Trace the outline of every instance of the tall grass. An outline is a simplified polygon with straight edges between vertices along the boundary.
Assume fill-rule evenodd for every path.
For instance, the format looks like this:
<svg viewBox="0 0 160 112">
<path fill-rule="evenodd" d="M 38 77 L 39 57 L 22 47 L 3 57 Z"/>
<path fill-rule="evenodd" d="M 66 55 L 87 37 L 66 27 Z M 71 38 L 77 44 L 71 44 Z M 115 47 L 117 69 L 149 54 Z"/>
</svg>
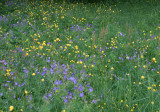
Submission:
<svg viewBox="0 0 160 112">
<path fill-rule="evenodd" d="M 0 97 L 0 111 L 4 112 L 9 111 L 27 111 L 56 112 L 118 112 L 116 111 L 125 112 L 131 111 L 140 112 L 156 112 L 160 111 L 160 104 L 159 100 L 160 94 L 159 90 L 160 88 L 160 63 L 159 59 L 160 53 L 160 25 L 159 16 L 160 12 L 159 1 L 153 0 L 144 2 L 140 4 L 135 4 L 128 2 L 121 2 L 117 1 L 116 4 L 102 4 L 74 2 L 63 1 L 62 3 L 51 1 L 39 1 L 34 2 L 26 1 L 16 1 L 2 2 L 1 4 L 3 11 L 0 12 Z"/>
</svg>

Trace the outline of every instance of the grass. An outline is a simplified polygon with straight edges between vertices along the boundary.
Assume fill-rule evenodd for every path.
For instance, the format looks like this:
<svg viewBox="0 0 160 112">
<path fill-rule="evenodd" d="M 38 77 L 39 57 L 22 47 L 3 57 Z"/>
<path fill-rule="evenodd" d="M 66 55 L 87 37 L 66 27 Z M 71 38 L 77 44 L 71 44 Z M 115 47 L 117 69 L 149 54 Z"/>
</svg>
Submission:
<svg viewBox="0 0 160 112">
<path fill-rule="evenodd" d="M 111 5 L 107 4 L 91 3 L 86 4 L 66 2 L 59 3 L 46 1 L 32 2 L 22 2 L 14 0 L 9 2 L 2 2 L 1 4 L 3 11 L 0 12 L 0 106 L 0 111 L 4 112 L 11 111 L 26 111 L 57 112 L 118 112 L 116 111 L 125 112 L 133 111 L 138 112 L 160 112 L 160 104 L 159 100 L 160 94 L 160 80 L 160 63 L 159 59 L 160 53 L 159 46 L 160 48 L 160 9 L 159 2 L 155 0 L 141 2 L 137 3 L 123 2 L 119 2 Z"/>
</svg>

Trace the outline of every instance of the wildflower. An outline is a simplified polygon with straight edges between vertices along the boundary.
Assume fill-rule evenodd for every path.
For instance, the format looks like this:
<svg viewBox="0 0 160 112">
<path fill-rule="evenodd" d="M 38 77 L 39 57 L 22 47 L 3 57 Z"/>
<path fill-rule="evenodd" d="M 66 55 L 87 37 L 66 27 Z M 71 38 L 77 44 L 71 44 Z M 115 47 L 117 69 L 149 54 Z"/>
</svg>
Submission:
<svg viewBox="0 0 160 112">
<path fill-rule="evenodd" d="M 28 94 L 28 91 L 25 90 L 25 94 Z"/>
<path fill-rule="evenodd" d="M 152 100 L 151 104 L 153 105 L 154 103 Z"/>
<path fill-rule="evenodd" d="M 54 88 L 53 90 L 56 92 L 57 92 L 59 88 L 55 87 Z"/>
<path fill-rule="evenodd" d="M 92 101 L 92 103 L 96 103 L 97 102 L 94 98 Z"/>
<path fill-rule="evenodd" d="M 65 110 L 62 110 L 62 112 L 65 112 Z"/>
<path fill-rule="evenodd" d="M 143 68 L 146 68 L 146 65 L 143 65 Z"/>
<path fill-rule="evenodd" d="M 44 79 L 41 79 L 42 82 L 44 82 Z"/>
<path fill-rule="evenodd" d="M 123 100 L 120 101 L 123 102 Z"/>
<path fill-rule="evenodd" d="M 83 91 L 83 87 L 81 86 L 80 85 L 79 91 Z"/>
<path fill-rule="evenodd" d="M 20 111 L 23 111 L 23 109 L 20 109 Z"/>
<path fill-rule="evenodd" d="M 106 103 L 103 104 L 106 105 Z"/>
<path fill-rule="evenodd" d="M 154 61 L 156 61 L 156 59 L 154 58 L 151 59 Z"/>
<path fill-rule="evenodd" d="M 75 49 L 78 49 L 78 46 L 76 44 Z"/>
<path fill-rule="evenodd" d="M 67 103 L 68 101 L 67 97 L 65 100 L 64 98 L 64 102 Z"/>
<path fill-rule="evenodd" d="M 93 88 L 89 88 L 89 92 L 93 92 Z"/>
<path fill-rule="evenodd" d="M 82 98 L 84 95 L 83 91 L 82 93 L 81 93 L 78 95 Z"/>
<path fill-rule="evenodd" d="M 35 76 L 37 74 L 33 73 L 32 72 L 32 76 Z"/>
<path fill-rule="evenodd" d="M 126 59 L 129 59 L 129 56 L 127 56 Z"/>
<path fill-rule="evenodd" d="M 133 111 L 133 109 L 130 110 Z"/>
<path fill-rule="evenodd" d="M 10 106 L 9 109 L 9 111 L 12 111 L 14 108 L 14 106 Z"/>
<path fill-rule="evenodd" d="M 151 87 L 148 87 L 148 90 L 151 90 Z"/>
<path fill-rule="evenodd" d="M 111 66 L 111 70 L 114 70 L 113 66 L 112 68 Z"/>
<path fill-rule="evenodd" d="M 61 19 L 64 19 L 64 16 L 61 16 Z"/>
<path fill-rule="evenodd" d="M 144 79 L 144 76 L 141 76 L 141 79 Z"/>
<path fill-rule="evenodd" d="M 100 105 L 97 106 L 100 108 Z"/>
<path fill-rule="evenodd" d="M 57 85 L 62 84 L 62 81 L 56 80 L 55 83 Z"/>
</svg>

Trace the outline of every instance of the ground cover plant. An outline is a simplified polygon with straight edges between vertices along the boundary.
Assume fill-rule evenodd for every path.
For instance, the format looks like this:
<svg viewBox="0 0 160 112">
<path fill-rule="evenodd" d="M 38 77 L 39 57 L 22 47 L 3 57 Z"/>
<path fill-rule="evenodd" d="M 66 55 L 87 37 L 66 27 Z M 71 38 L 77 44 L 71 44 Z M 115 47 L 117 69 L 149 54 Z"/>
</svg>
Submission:
<svg viewBox="0 0 160 112">
<path fill-rule="evenodd" d="M 46 1 L 35 1 L 37 2 L 16 0 L 8 1 L 4 1 L 0 3 L 1 9 L 0 12 L 0 111 L 3 112 L 11 111 L 16 112 L 22 111 L 27 112 L 98 112 L 127 112 L 131 111 L 140 112 L 160 112 L 160 63 L 159 59 L 160 53 L 160 5 L 159 1 L 153 0 L 149 1 L 149 0 L 137 3 L 123 2 L 118 1 L 114 4 L 100 3 L 89 3 L 62 1 L 64 2 Z"/>
</svg>

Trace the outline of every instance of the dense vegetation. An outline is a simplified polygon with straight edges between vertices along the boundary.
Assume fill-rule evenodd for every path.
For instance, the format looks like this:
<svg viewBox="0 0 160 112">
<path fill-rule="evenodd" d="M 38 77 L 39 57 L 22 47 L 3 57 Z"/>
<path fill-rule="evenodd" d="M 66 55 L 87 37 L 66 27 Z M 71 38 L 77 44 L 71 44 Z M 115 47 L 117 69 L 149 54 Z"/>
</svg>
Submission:
<svg viewBox="0 0 160 112">
<path fill-rule="evenodd" d="M 8 111 L 43 112 L 118 112 L 116 111 L 125 112 L 133 111 L 138 112 L 160 112 L 160 53 L 160 4 L 158 0 L 151 0 L 135 3 L 119 1 L 112 3 L 97 3 L 68 2 L 42 1 L 36 2 L 15 0 L 6 2 L 2 0 L 0 4 L 1 9 L 0 10 L 0 111 L 4 112 Z"/>
</svg>

